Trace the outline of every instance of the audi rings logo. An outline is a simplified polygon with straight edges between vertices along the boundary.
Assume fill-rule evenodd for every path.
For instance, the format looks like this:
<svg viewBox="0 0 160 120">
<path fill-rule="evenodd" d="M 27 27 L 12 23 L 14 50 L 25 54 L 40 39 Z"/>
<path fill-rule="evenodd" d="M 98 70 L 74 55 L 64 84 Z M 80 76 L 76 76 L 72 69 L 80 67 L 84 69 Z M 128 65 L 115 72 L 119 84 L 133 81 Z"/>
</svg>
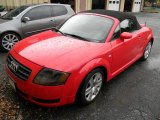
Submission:
<svg viewBox="0 0 160 120">
<path fill-rule="evenodd" d="M 15 72 L 17 72 L 18 68 L 18 65 L 13 61 L 12 60 L 8 66 L 11 68 L 9 69 L 11 69 Z"/>
</svg>

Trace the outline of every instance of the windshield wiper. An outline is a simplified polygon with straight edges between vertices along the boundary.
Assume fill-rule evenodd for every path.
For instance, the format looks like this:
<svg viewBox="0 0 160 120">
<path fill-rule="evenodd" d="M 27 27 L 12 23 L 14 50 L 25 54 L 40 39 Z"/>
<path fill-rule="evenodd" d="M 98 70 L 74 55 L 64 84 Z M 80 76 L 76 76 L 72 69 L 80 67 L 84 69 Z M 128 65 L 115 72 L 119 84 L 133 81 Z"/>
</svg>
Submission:
<svg viewBox="0 0 160 120">
<path fill-rule="evenodd" d="M 89 40 L 85 38 L 78 35 L 66 33 L 64 33 L 58 29 L 54 27 L 52 27 L 52 31 L 53 30 L 62 34 L 62 35 L 67 36 L 67 35 L 70 36 L 75 37 L 79 39 L 82 39 L 86 41 L 90 41 Z"/>
<path fill-rule="evenodd" d="M 79 39 L 86 40 L 84 41 L 89 41 L 89 40 L 85 38 L 78 35 L 66 33 L 63 34 L 67 35 L 78 38 Z"/>
<path fill-rule="evenodd" d="M 52 27 L 52 31 L 53 30 L 60 33 L 65 36 L 67 35 L 58 29 L 54 27 Z"/>
<path fill-rule="evenodd" d="M 14 18 L 6 17 L 1 16 L 0 18 L 6 20 L 12 20 Z"/>
</svg>

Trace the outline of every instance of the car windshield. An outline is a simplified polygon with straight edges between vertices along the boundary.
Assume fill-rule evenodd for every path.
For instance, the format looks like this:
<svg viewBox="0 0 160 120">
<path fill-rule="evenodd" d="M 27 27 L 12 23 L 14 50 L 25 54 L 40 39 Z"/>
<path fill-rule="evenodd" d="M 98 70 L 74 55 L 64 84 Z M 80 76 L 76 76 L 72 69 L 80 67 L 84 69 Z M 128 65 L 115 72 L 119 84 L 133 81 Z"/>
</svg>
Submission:
<svg viewBox="0 0 160 120">
<path fill-rule="evenodd" d="M 9 12 L 3 16 L 2 15 L 2 19 L 13 19 L 13 17 L 16 17 L 18 15 L 27 8 L 29 7 L 27 6 L 21 6 L 21 7 L 14 9 Z"/>
<path fill-rule="evenodd" d="M 105 42 L 107 36 L 113 24 L 113 20 L 109 18 L 104 17 L 95 15 L 83 14 L 78 14 L 80 15 L 76 15 L 67 20 L 60 28 L 59 30 L 65 34 L 70 36 L 80 38 L 82 40 L 87 40 L 91 42 Z M 82 39 L 83 38 L 85 39 Z"/>
</svg>

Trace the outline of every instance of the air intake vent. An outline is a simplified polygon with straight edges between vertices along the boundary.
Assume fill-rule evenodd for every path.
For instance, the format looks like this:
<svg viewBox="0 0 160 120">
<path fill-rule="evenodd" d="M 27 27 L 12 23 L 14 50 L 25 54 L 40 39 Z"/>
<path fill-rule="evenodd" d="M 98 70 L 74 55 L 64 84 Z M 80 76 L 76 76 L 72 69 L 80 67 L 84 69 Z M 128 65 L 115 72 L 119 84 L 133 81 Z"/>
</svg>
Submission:
<svg viewBox="0 0 160 120">
<path fill-rule="evenodd" d="M 15 76 L 22 80 L 25 80 L 26 81 L 29 77 L 31 73 L 31 69 L 28 68 L 20 63 L 16 60 L 10 55 L 8 55 L 7 61 L 7 65 L 8 67 Z"/>
</svg>

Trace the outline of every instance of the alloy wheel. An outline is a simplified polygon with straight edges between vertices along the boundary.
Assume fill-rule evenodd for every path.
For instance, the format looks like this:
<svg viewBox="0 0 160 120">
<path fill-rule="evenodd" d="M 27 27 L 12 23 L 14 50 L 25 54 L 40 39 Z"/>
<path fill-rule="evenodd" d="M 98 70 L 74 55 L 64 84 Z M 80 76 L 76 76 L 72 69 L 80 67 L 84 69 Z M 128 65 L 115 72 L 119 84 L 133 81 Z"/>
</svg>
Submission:
<svg viewBox="0 0 160 120">
<path fill-rule="evenodd" d="M 148 58 L 151 51 L 152 45 L 150 41 L 145 49 L 144 56 L 145 60 L 146 59 Z"/>
<path fill-rule="evenodd" d="M 88 102 L 93 100 L 95 97 L 96 99 L 96 97 L 100 91 L 100 90 L 102 86 L 102 84 L 103 78 L 101 73 L 98 72 L 94 74 L 90 79 L 87 84 L 85 92 L 85 98 Z"/>
<path fill-rule="evenodd" d="M 7 50 L 11 50 L 11 49 L 19 40 L 19 39 L 16 35 L 9 33 L 11 34 L 6 34 L 2 39 L 2 46 L 5 47 L 3 48 Z"/>
</svg>

